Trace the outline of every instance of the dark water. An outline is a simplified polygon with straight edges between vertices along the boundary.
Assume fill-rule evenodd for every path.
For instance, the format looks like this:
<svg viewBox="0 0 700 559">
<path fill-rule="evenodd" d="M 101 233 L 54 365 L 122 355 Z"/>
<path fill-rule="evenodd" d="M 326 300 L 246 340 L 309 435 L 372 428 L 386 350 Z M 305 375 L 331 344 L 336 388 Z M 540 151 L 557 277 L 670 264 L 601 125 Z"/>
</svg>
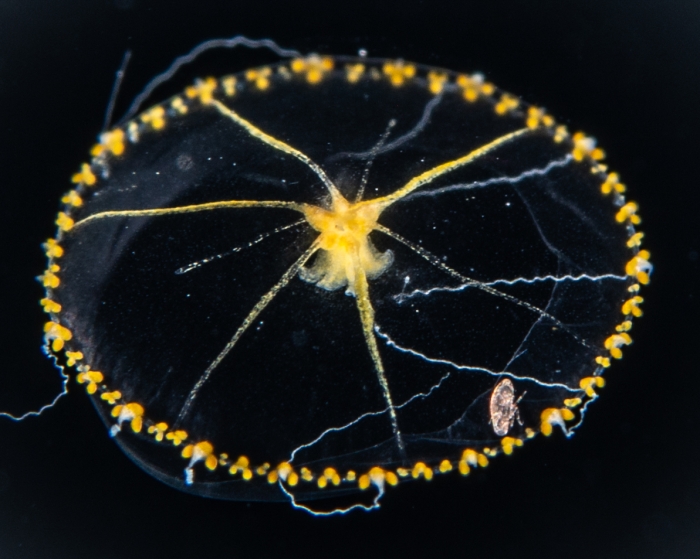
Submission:
<svg viewBox="0 0 700 559">
<path fill-rule="evenodd" d="M 700 387 L 697 360 L 700 272 L 697 177 L 700 80 L 700 7 L 688 1 L 646 2 L 490 2 L 479 5 L 426 2 L 281 3 L 277 2 L 72 1 L 6 0 L 0 4 L 0 72 L 2 195 L 0 226 L 2 291 L 0 313 L 3 365 L 0 375 L 0 409 L 20 412 L 49 401 L 57 387 L 56 372 L 39 349 L 44 318 L 37 303 L 42 291 L 35 279 L 45 265 L 40 243 L 53 234 L 57 202 L 100 129 L 115 73 L 126 48 L 134 53 L 115 112 L 120 116 L 149 78 L 202 40 L 239 34 L 273 38 L 285 48 L 350 55 L 365 47 L 372 56 L 400 57 L 468 72 L 481 70 L 499 86 L 547 109 L 573 131 L 580 128 L 597 138 L 641 208 L 646 243 L 656 268 L 644 305 L 645 315 L 632 332 L 635 343 L 606 375 L 608 384 L 574 438 L 538 439 L 467 480 L 452 476 L 402 486 L 388 493 L 379 512 L 322 519 L 292 510 L 287 504 L 217 502 L 178 493 L 143 473 L 115 446 L 82 390 L 71 383 L 71 394 L 46 415 L 17 424 L 0 418 L 0 559 L 222 556 L 365 557 L 453 556 L 511 558 L 691 558 L 700 555 L 700 483 L 696 409 Z M 157 93 L 154 100 L 166 98 L 198 75 L 224 73 L 275 60 L 271 54 L 243 50 L 212 54 Z"/>
</svg>

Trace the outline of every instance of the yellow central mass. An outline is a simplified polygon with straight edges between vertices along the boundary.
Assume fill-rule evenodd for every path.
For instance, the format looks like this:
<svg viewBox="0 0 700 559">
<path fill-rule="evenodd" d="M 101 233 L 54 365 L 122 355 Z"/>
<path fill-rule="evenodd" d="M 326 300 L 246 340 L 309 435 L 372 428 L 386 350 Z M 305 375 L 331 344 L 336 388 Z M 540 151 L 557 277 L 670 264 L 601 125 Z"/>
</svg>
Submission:
<svg viewBox="0 0 700 559">
<path fill-rule="evenodd" d="M 389 251 L 381 253 L 373 246 L 369 238 L 369 233 L 375 228 L 379 215 L 386 205 L 369 203 L 352 204 L 340 195 L 336 195 L 333 199 L 331 210 L 309 205 L 303 207 L 304 214 L 309 224 L 319 233 L 319 253 L 311 266 L 300 271 L 300 278 L 328 290 L 335 290 L 346 286 L 346 292 L 355 295 L 360 275 L 372 280 L 382 274 L 393 263 L 393 253 Z"/>
</svg>

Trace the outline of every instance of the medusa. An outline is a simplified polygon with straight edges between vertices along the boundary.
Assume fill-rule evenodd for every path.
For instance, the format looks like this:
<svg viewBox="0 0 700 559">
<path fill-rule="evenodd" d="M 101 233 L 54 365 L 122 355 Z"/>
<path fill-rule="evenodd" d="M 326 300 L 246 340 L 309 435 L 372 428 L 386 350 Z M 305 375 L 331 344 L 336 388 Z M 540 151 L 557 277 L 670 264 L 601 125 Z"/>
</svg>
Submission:
<svg viewBox="0 0 700 559">
<path fill-rule="evenodd" d="M 636 203 L 628 201 L 618 175 L 608 171 L 593 139 L 557 124 L 552 116 L 491 85 L 480 75 L 461 74 L 402 61 L 311 55 L 222 77 L 201 79 L 178 95 L 105 132 L 73 178 L 74 187 L 63 197 L 56 236 L 45 244 L 49 264 L 44 274 L 47 348 L 74 369 L 117 443 L 144 470 L 180 490 L 234 500 L 288 500 L 305 509 L 312 500 L 341 496 L 357 507 L 376 507 L 387 486 L 455 471 L 465 475 L 556 426 L 569 434 L 604 383 L 602 374 L 630 342 L 631 319 L 641 315 L 639 289 L 650 280 L 649 252 L 642 250 Z"/>
</svg>

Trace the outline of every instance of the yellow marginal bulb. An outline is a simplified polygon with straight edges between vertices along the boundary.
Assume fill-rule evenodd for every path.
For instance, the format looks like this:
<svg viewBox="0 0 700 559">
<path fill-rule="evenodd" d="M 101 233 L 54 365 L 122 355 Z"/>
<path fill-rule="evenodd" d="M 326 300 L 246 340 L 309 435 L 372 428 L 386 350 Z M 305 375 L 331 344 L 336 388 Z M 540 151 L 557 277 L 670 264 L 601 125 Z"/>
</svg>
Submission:
<svg viewBox="0 0 700 559">
<path fill-rule="evenodd" d="M 393 253 L 389 251 L 382 253 L 378 252 L 369 239 L 369 233 L 375 228 L 379 216 L 384 206 L 379 204 L 351 204 L 340 195 L 334 197 L 331 210 L 313 206 L 304 206 L 304 213 L 308 223 L 321 234 L 318 240 L 320 251 L 313 264 L 308 268 L 302 268 L 300 275 L 302 279 L 330 291 L 345 287 L 347 293 L 355 295 L 360 270 L 364 271 L 364 275 L 369 279 L 376 278 L 389 268 L 393 261 Z"/>
<path fill-rule="evenodd" d="M 51 343 L 51 347 L 53 351 L 57 352 L 64 348 L 65 342 L 72 339 L 72 335 L 71 331 L 58 323 L 50 321 L 45 324 L 44 329 L 46 341 Z"/>
<path fill-rule="evenodd" d="M 529 107 L 526 122 L 527 128 L 534 129 L 541 125 L 549 127 L 553 126 L 555 122 L 553 118 L 549 115 L 547 115 L 544 109 L 538 108 L 533 106 Z"/>
<path fill-rule="evenodd" d="M 520 439 L 512 437 L 505 437 L 501 440 L 501 444 L 504 454 L 508 455 L 512 454 L 514 447 L 519 447 L 523 446 L 523 441 Z"/>
<path fill-rule="evenodd" d="M 619 181 L 619 175 L 613 172 L 607 175 L 606 181 L 601 185 L 601 192 L 606 195 L 614 191 L 620 193 L 624 193 L 626 189 L 625 185 Z"/>
<path fill-rule="evenodd" d="M 466 75 L 459 75 L 455 83 L 462 89 L 463 97 L 470 102 L 474 102 L 482 95 L 489 96 L 494 92 L 495 88 L 492 83 L 485 82 L 483 74 L 474 74 L 470 76 Z"/>
<path fill-rule="evenodd" d="M 323 470 L 323 475 L 317 479 L 317 483 L 318 487 L 322 489 L 328 486 L 331 482 L 334 486 L 338 486 L 342 481 L 340 476 L 336 470 L 332 467 L 328 467 Z"/>
<path fill-rule="evenodd" d="M 300 476 L 303 480 L 308 482 L 313 480 L 314 478 L 313 473 L 308 468 L 304 467 L 303 466 L 300 470 Z"/>
<path fill-rule="evenodd" d="M 75 365 L 77 361 L 81 360 L 85 357 L 80 351 L 65 351 L 65 355 L 67 359 L 67 366 L 71 367 Z"/>
<path fill-rule="evenodd" d="M 185 114 L 188 112 L 188 108 L 186 104 L 184 102 L 182 98 L 178 97 L 171 102 L 171 106 L 174 110 L 180 114 Z"/>
<path fill-rule="evenodd" d="M 167 423 L 163 422 L 159 422 L 159 423 L 152 425 L 148 427 L 148 433 L 154 435 L 154 438 L 159 442 L 163 441 L 164 436 L 168 428 Z"/>
<path fill-rule="evenodd" d="M 299 481 L 299 476 L 294 470 L 291 464 L 287 462 L 281 462 L 277 467 L 271 474 L 274 472 L 278 478 L 285 482 L 290 486 L 296 486 Z M 270 475 L 268 475 L 268 480 L 270 479 Z"/>
<path fill-rule="evenodd" d="M 605 380 L 600 376 L 596 376 L 594 377 L 588 377 L 581 379 L 579 384 L 580 388 L 584 390 L 587 396 L 592 398 L 592 397 L 596 396 L 595 388 L 601 388 L 605 386 Z"/>
<path fill-rule="evenodd" d="M 645 250 L 640 250 L 637 255 L 630 260 L 626 265 L 626 271 L 627 275 L 636 277 L 638 282 L 645 285 L 649 283 L 650 279 L 650 274 L 653 268 L 653 267 L 649 261 L 650 253 Z M 641 240 L 641 233 L 637 233 L 630 238 L 628 245 L 633 245 L 636 240 Z"/>
<path fill-rule="evenodd" d="M 75 207 L 79 207 L 83 205 L 83 200 L 75 190 L 70 190 L 67 194 L 63 196 L 61 200 L 64 204 L 69 205 Z"/>
<path fill-rule="evenodd" d="M 556 143 L 560 143 L 570 135 L 565 125 L 560 125 L 555 128 L 555 133 L 553 138 Z"/>
<path fill-rule="evenodd" d="M 83 163 L 80 171 L 72 176 L 71 181 L 74 183 L 82 183 L 88 186 L 93 186 L 96 182 L 96 177 L 92 171 L 90 165 L 86 163 Z"/>
<path fill-rule="evenodd" d="M 120 428 L 123 422 L 128 422 L 135 433 L 139 433 L 142 429 L 143 425 L 143 416 L 145 412 L 144 407 L 135 402 L 124 404 L 120 404 L 113 407 L 111 413 L 112 417 L 117 418 L 117 423 Z"/>
<path fill-rule="evenodd" d="M 509 94 L 503 94 L 498 102 L 494 107 L 496 114 L 503 115 L 515 109 L 519 106 L 519 99 Z"/>
<path fill-rule="evenodd" d="M 360 63 L 352 64 L 346 65 L 346 73 L 348 82 L 353 83 L 357 83 L 362 76 L 365 71 L 365 66 Z"/>
<path fill-rule="evenodd" d="M 329 57 L 323 57 L 316 55 L 310 55 L 309 57 L 296 59 L 292 61 L 291 68 L 294 73 L 304 73 L 308 83 L 313 84 L 319 83 L 323 79 L 324 75 L 333 69 L 334 65 L 333 60 Z"/>
<path fill-rule="evenodd" d="M 123 130 L 117 128 L 111 131 L 106 132 L 100 135 L 99 143 L 92 147 L 91 154 L 94 156 L 99 156 L 106 152 L 110 152 L 115 156 L 119 156 L 123 154 L 125 147 L 125 134 Z M 85 175 L 85 168 L 81 169 L 82 178 L 82 182 L 88 183 L 85 179 L 89 177 Z"/>
<path fill-rule="evenodd" d="M 222 85 L 223 85 L 226 96 L 231 96 L 235 95 L 236 91 L 236 82 L 237 82 L 236 78 L 232 76 L 228 76 L 222 80 Z"/>
<path fill-rule="evenodd" d="M 270 68 L 265 67 L 255 70 L 248 70 L 245 75 L 246 79 L 254 84 L 257 89 L 261 90 L 265 90 L 269 87 L 270 83 L 269 79 L 272 72 Z"/>
<path fill-rule="evenodd" d="M 488 457 L 484 453 L 480 453 L 473 449 L 468 448 L 463 451 L 462 456 L 458 463 L 459 472 L 463 475 L 469 475 L 472 467 L 486 467 L 489 463 Z"/>
<path fill-rule="evenodd" d="M 134 120 L 128 123 L 126 128 L 127 132 L 127 136 L 132 143 L 138 143 L 140 135 L 139 126 Z"/>
<path fill-rule="evenodd" d="M 104 379 L 102 372 L 89 370 L 78 374 L 76 379 L 79 384 L 86 384 L 86 391 L 90 394 L 94 394 L 97 390 L 98 386 Z"/>
<path fill-rule="evenodd" d="M 250 462 L 247 456 L 240 456 L 235 463 L 230 466 L 229 471 L 230 475 L 235 475 L 239 472 L 244 480 L 249 481 L 253 476 L 253 472 L 250 466 Z"/>
<path fill-rule="evenodd" d="M 67 231 L 71 230 L 74 225 L 74 220 L 68 216 L 65 212 L 59 212 L 58 216 L 55 222 L 59 229 L 63 231 Z"/>
<path fill-rule="evenodd" d="M 583 132 L 578 132 L 573 135 L 572 139 L 574 146 L 572 153 L 573 156 L 576 161 L 582 161 L 584 158 L 589 157 L 597 161 L 602 159 L 606 156 L 602 149 L 596 147 L 596 140 L 593 138 L 585 136 Z"/>
<path fill-rule="evenodd" d="M 633 234 L 628 240 L 626 244 L 628 248 L 639 247 L 644 236 L 644 232 L 638 232 L 634 234 Z"/>
<path fill-rule="evenodd" d="M 144 123 L 149 124 L 156 130 L 162 129 L 165 125 L 165 109 L 160 106 L 156 106 L 151 109 L 142 115 L 141 119 Z"/>
<path fill-rule="evenodd" d="M 447 82 L 448 78 L 447 74 L 440 72 L 432 71 L 428 73 L 427 79 L 428 77 L 429 91 L 436 95 L 442 91 L 444 87 Z"/>
<path fill-rule="evenodd" d="M 638 205 L 634 202 L 628 202 L 618 211 L 615 217 L 618 223 L 623 223 L 628 220 L 633 224 L 636 225 L 641 223 L 641 219 L 636 213 L 638 210 Z"/>
<path fill-rule="evenodd" d="M 570 421 L 575 417 L 574 413 L 569 409 L 565 408 L 560 409 L 552 408 L 546 408 L 541 414 L 540 421 L 541 419 L 540 427 L 542 434 L 549 437 L 553 431 L 553 426 L 560 426 L 565 433 L 567 432 L 565 421 Z"/>
<path fill-rule="evenodd" d="M 626 316 L 631 314 L 636 317 L 642 316 L 642 311 L 638 306 L 645 300 L 640 296 L 635 296 L 625 302 L 622 307 L 622 313 Z"/>
<path fill-rule="evenodd" d="M 395 61 L 387 61 L 382 68 L 383 72 L 389 79 L 392 85 L 397 87 L 403 85 L 406 80 L 409 80 L 415 76 L 416 68 L 413 64 L 406 63 L 402 60 L 397 60 Z"/>
<path fill-rule="evenodd" d="M 43 245 L 45 252 L 46 256 L 50 258 L 58 258 L 62 256 L 64 252 L 63 248 L 61 247 L 55 239 L 48 239 Z"/>
<path fill-rule="evenodd" d="M 56 313 L 60 312 L 61 308 L 62 308 L 60 304 L 50 299 L 46 298 L 41 298 L 40 303 L 46 313 Z"/>
<path fill-rule="evenodd" d="M 109 392 L 105 392 L 100 395 L 100 398 L 105 401 L 110 405 L 115 405 L 119 399 L 121 399 L 122 395 L 120 391 L 116 390 Z"/>
<path fill-rule="evenodd" d="M 604 343 L 605 347 L 610 351 L 611 356 L 617 359 L 622 358 L 622 351 L 620 348 L 625 345 L 628 345 L 632 343 L 632 338 L 625 332 L 618 334 L 614 334 L 607 338 Z"/>
<path fill-rule="evenodd" d="M 360 476 L 358 481 L 358 485 L 361 490 L 367 490 L 372 484 L 382 492 L 386 483 L 393 486 L 398 485 L 398 478 L 395 473 L 377 466 L 371 468 L 369 472 Z"/>
<path fill-rule="evenodd" d="M 211 77 L 208 77 L 204 80 L 197 80 L 195 85 L 187 87 L 185 90 L 185 95 L 191 99 L 199 98 L 200 102 L 205 105 L 211 103 L 213 98 L 213 94 L 217 86 L 217 82 L 215 78 Z M 158 128 L 155 124 L 153 121 L 154 128 Z"/>
<path fill-rule="evenodd" d="M 411 475 L 415 480 L 422 476 L 428 481 L 433 478 L 433 470 L 423 462 L 417 462 L 414 466 L 411 471 Z"/>
<path fill-rule="evenodd" d="M 202 441 L 195 444 L 190 444 L 185 447 L 181 453 L 181 457 L 190 459 L 189 467 L 191 468 L 197 462 L 203 461 L 207 469 L 212 470 L 216 469 L 218 462 L 217 458 L 213 453 L 213 445 L 207 441 Z"/>
<path fill-rule="evenodd" d="M 168 441 L 171 441 L 174 446 L 179 446 L 188 436 L 187 432 L 183 430 L 176 430 L 167 433 L 165 437 Z"/>
<path fill-rule="evenodd" d="M 56 275 L 59 270 L 60 272 L 60 268 L 57 264 L 53 264 L 41 275 L 36 278 L 46 287 L 55 288 L 60 285 L 60 278 Z M 60 348 L 57 350 L 56 351 L 60 350 Z"/>
<path fill-rule="evenodd" d="M 567 407 L 572 408 L 578 407 L 583 401 L 581 398 L 570 398 L 564 400 L 564 403 Z M 599 378 L 601 377 L 596 377 Z"/>
<path fill-rule="evenodd" d="M 596 363 L 604 368 L 606 368 L 610 367 L 610 361 L 609 357 L 599 356 L 598 355 L 595 359 Z"/>
</svg>

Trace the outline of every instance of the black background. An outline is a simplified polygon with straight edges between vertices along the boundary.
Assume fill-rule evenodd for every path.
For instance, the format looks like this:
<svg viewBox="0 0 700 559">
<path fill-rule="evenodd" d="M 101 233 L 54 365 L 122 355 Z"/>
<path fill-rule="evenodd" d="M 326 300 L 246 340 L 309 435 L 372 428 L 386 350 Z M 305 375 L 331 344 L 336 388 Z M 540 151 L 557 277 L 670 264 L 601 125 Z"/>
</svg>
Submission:
<svg viewBox="0 0 700 559">
<path fill-rule="evenodd" d="M 558 433 L 549 440 L 539 438 L 466 480 L 452 474 L 427 483 L 406 484 L 388 493 L 379 512 L 317 519 L 283 504 L 218 502 L 182 494 L 145 475 L 115 446 L 82 390 L 71 384 L 71 394 L 43 416 L 16 423 L 0 417 L 0 558 L 235 557 L 288 556 L 530 558 L 691 558 L 700 556 L 700 471 L 698 333 L 699 250 L 700 4 L 692 0 L 634 1 L 334 2 L 78 0 L 0 0 L 0 344 L 0 408 L 17 413 L 49 401 L 58 387 L 56 371 L 40 351 L 43 317 L 37 302 L 43 292 L 34 278 L 45 266 L 40 243 L 53 234 L 57 202 L 100 131 L 115 72 L 126 48 L 134 51 L 116 110 L 119 116 L 152 75 L 205 39 L 243 34 L 253 38 L 271 37 L 284 47 L 346 55 L 365 47 L 371 56 L 399 57 L 467 72 L 481 70 L 499 86 L 548 109 L 560 121 L 597 137 L 641 208 L 645 241 L 656 266 L 652 284 L 645 292 L 644 316 L 632 331 L 635 342 L 609 372 L 602 398 L 591 408 L 580 431 L 569 441 Z M 275 58 L 243 49 L 211 55 L 155 96 L 159 101 L 199 74 L 237 71 Z"/>
</svg>

